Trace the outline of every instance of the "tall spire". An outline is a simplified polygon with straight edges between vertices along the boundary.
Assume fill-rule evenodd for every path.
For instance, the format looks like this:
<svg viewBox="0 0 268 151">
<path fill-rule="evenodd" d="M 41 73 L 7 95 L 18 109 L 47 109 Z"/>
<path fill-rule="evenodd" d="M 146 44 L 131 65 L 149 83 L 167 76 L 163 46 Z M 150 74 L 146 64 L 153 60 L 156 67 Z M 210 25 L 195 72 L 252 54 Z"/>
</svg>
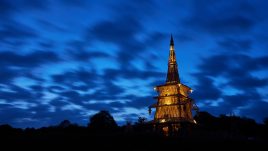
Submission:
<svg viewBox="0 0 268 151">
<path fill-rule="evenodd" d="M 178 69 L 177 65 L 175 52 L 174 45 L 173 37 L 171 34 L 170 45 L 169 59 L 168 62 L 168 70 L 167 74 L 166 83 L 180 83 L 179 75 L 178 73 Z"/>
</svg>

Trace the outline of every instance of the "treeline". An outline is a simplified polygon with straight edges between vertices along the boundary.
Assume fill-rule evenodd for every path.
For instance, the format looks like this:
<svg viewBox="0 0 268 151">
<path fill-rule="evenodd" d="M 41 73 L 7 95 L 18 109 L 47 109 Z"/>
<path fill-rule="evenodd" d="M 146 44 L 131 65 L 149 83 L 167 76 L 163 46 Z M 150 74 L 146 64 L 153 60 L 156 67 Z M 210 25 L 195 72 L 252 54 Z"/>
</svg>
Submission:
<svg viewBox="0 0 268 151">
<path fill-rule="evenodd" d="M 268 120 L 266 119 L 263 124 L 256 123 L 253 119 L 222 115 L 218 117 L 215 117 L 206 112 L 200 112 L 194 117 L 198 124 L 189 125 L 177 135 L 168 137 L 164 136 L 160 133 L 155 133 L 153 125 L 147 123 L 146 118 L 139 117 L 135 123 L 128 122 L 122 126 L 118 126 L 113 117 L 106 111 L 101 111 L 89 118 L 89 124 L 86 126 L 81 126 L 66 120 L 62 121 L 58 126 L 43 127 L 38 129 L 32 128 L 28 128 L 24 129 L 14 128 L 8 125 L 0 125 L 0 144 L 10 147 L 18 147 L 27 148 L 37 146 L 50 147 L 55 146 L 65 148 L 73 147 L 82 148 L 86 147 L 87 148 L 110 149 L 131 150 L 153 149 L 157 150 L 162 148 L 166 149 L 175 147 L 184 148 L 190 148 L 195 149 L 217 145 L 223 148 L 235 145 L 240 148 L 255 147 L 267 147 L 268 139 Z"/>
</svg>

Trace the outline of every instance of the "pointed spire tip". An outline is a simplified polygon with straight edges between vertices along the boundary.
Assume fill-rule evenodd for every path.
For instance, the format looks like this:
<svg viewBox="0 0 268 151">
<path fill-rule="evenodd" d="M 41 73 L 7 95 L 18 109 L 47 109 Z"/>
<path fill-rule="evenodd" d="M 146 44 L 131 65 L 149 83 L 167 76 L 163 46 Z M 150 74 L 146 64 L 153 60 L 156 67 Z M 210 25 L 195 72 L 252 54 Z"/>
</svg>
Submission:
<svg viewBox="0 0 268 151">
<path fill-rule="evenodd" d="M 170 45 L 174 45 L 173 36 L 171 33 Z"/>
</svg>

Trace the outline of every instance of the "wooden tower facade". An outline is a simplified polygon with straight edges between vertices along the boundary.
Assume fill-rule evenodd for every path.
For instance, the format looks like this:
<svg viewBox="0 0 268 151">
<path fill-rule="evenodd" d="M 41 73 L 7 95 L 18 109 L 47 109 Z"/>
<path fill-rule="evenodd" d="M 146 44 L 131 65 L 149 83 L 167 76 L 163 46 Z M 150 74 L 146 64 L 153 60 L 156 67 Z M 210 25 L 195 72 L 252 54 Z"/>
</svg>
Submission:
<svg viewBox="0 0 268 151">
<path fill-rule="evenodd" d="M 184 84 L 180 83 L 180 79 L 178 71 L 178 67 L 175 53 L 173 37 L 171 35 L 170 46 L 168 65 L 168 70 L 165 84 L 156 86 L 154 89 L 158 92 L 158 96 L 154 97 L 158 101 L 149 107 L 149 112 L 151 112 L 151 108 L 156 108 L 153 123 L 165 133 L 169 133 L 171 132 L 178 131 L 181 127 L 183 123 L 195 123 L 192 114 L 192 110 L 197 108 L 193 101 L 189 96 L 192 91 L 192 89 Z"/>
</svg>

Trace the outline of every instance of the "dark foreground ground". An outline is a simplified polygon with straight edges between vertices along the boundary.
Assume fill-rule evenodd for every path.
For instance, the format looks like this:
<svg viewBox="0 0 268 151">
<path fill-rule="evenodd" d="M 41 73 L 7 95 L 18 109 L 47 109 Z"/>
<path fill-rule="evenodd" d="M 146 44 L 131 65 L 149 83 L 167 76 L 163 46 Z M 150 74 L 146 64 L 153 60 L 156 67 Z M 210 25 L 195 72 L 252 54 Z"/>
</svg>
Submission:
<svg viewBox="0 0 268 151">
<path fill-rule="evenodd" d="M 86 128 L 44 128 L 46 129 L 33 130 L 29 129 L 25 130 L 17 130 L 2 132 L 0 137 L 1 139 L 1 146 L 5 150 L 18 149 L 22 150 L 26 149 L 40 150 L 47 149 L 45 150 L 59 149 L 63 150 L 67 149 L 84 150 L 168 150 L 172 149 L 181 150 L 185 149 L 194 150 L 200 150 L 204 149 L 209 150 L 236 149 L 240 150 L 245 149 L 264 150 L 268 150 L 268 143 L 267 139 L 263 138 L 232 136 L 227 134 L 219 133 L 208 134 L 196 133 L 188 134 L 184 136 L 169 136 L 169 137 L 153 133 L 143 132 L 126 132 L 122 131 L 108 132 L 95 132 Z"/>
<path fill-rule="evenodd" d="M 182 124 L 179 132 L 175 135 L 164 136 L 162 133 L 154 131 L 155 126 L 146 122 L 141 117 L 138 122 L 131 124 L 129 123 L 123 126 L 117 126 L 112 117 L 105 112 L 101 112 L 92 117 L 88 126 L 86 127 L 71 123 L 70 121 L 66 120 L 56 126 L 46 127 L 36 129 L 32 128 L 21 129 L 13 128 L 8 125 L 0 125 L 0 151 L 7 151 L 15 149 L 24 150 L 57 150 L 55 149 L 64 150 L 102 150 L 110 151 L 115 150 L 133 151 L 148 150 L 164 150 L 162 151 L 179 150 L 183 151 L 186 150 L 238 150 L 236 151 L 245 150 L 268 150 L 268 119 L 262 124 L 257 123 L 251 119 L 232 116 L 226 116 L 214 117 L 206 112 L 199 113 L 195 119 L 199 124 Z"/>
</svg>

